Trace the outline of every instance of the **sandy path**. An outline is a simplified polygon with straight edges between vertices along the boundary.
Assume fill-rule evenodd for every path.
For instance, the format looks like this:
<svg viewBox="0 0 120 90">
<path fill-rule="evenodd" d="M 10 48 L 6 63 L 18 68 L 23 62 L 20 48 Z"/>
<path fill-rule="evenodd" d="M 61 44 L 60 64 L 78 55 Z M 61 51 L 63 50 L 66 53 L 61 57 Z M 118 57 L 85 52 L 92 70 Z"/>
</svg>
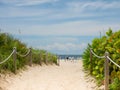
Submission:
<svg viewBox="0 0 120 90">
<path fill-rule="evenodd" d="M 68 62 L 62 61 L 60 66 L 54 66 L 56 65 L 50 66 L 52 65 L 46 66 L 41 66 L 43 67 L 38 66 L 28 67 L 28 70 L 26 70 L 21 73 L 17 75 L 12 76 L 7 78 L 6 89 L 3 90 L 95 90 L 94 87 L 96 86 L 94 82 L 87 82 L 87 80 L 83 71 L 82 65 L 82 61 L 78 60 L 80 61 L 73 62 L 67 61 Z"/>
</svg>

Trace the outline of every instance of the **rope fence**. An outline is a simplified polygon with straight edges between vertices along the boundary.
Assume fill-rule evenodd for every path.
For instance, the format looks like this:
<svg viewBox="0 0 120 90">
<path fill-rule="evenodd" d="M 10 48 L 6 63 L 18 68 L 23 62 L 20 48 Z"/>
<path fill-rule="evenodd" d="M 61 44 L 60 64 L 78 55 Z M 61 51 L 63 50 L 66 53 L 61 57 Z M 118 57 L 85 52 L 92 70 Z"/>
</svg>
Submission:
<svg viewBox="0 0 120 90">
<path fill-rule="evenodd" d="M 109 56 L 109 53 L 107 52 L 106 51 L 104 56 L 99 56 L 93 52 L 93 51 L 90 47 L 90 56 L 91 68 L 90 72 L 92 75 L 92 55 L 96 56 L 98 58 L 104 58 L 105 59 L 104 63 L 104 67 L 105 71 L 104 69 L 105 73 L 104 71 L 105 75 L 105 82 L 104 80 L 105 86 L 105 90 L 109 90 L 109 60 L 111 62 L 119 68 L 120 68 L 120 65 L 119 65 L 112 60 Z"/>
<path fill-rule="evenodd" d="M 14 49 L 11 54 L 4 60 L 1 62 L 0 63 L 1 64 L 2 64 L 9 60 L 12 55 L 13 55 L 14 51 Z"/>
<path fill-rule="evenodd" d="M 25 57 L 29 55 L 30 51 L 30 48 L 27 53 L 25 55 L 19 54 L 21 53 L 16 52 L 17 55 L 24 58 Z"/>
<path fill-rule="evenodd" d="M 98 58 L 105 58 L 105 56 L 99 56 L 93 52 L 92 48 L 91 50 L 92 54 Z"/>
<path fill-rule="evenodd" d="M 115 65 L 119 68 L 120 68 L 120 65 L 119 65 L 112 60 L 109 56 L 106 57 Z"/>
<path fill-rule="evenodd" d="M 19 54 L 21 53 L 17 52 L 16 47 L 14 47 L 12 52 L 6 59 L 1 61 L 0 64 L 0 65 L 6 62 L 13 56 L 14 66 L 14 73 L 16 74 L 17 67 L 16 63 L 17 57 L 17 55 L 23 58 L 27 57 L 28 55 L 29 59 L 29 66 L 32 66 L 32 53 L 34 54 L 36 53 L 32 52 L 32 49 L 33 48 L 29 48 L 27 53 L 23 55 L 24 54 Z M 48 53 L 47 52 L 44 54 L 45 58 L 45 64 L 48 65 Z M 42 57 L 41 53 L 39 53 L 40 61 L 39 59 L 39 64 L 42 65 L 41 61 L 42 61 L 43 58 Z M 59 60 L 57 58 L 57 63 L 59 63 Z"/>
</svg>

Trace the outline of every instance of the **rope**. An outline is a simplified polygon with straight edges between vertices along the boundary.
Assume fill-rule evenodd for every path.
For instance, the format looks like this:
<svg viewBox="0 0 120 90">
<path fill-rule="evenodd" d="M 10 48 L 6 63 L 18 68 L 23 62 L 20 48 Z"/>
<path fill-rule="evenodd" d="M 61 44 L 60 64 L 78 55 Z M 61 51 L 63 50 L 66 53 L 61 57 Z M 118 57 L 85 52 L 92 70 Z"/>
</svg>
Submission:
<svg viewBox="0 0 120 90">
<path fill-rule="evenodd" d="M 1 64 L 2 64 L 8 60 L 9 60 L 9 59 L 13 54 L 15 51 L 14 49 L 13 51 L 6 59 L 1 62 L 0 63 Z"/>
<path fill-rule="evenodd" d="M 120 68 L 120 65 L 119 65 L 112 60 L 109 56 L 106 57 L 114 64 L 118 67 Z"/>
<path fill-rule="evenodd" d="M 96 55 L 91 49 L 92 54 L 95 54 L 93 55 L 99 58 L 105 58 L 105 56 L 100 56 Z"/>
<path fill-rule="evenodd" d="M 27 57 L 25 56 L 29 55 L 30 51 L 30 48 L 27 53 L 25 55 L 19 54 L 17 51 L 16 53 L 18 56 L 23 57 Z"/>
</svg>

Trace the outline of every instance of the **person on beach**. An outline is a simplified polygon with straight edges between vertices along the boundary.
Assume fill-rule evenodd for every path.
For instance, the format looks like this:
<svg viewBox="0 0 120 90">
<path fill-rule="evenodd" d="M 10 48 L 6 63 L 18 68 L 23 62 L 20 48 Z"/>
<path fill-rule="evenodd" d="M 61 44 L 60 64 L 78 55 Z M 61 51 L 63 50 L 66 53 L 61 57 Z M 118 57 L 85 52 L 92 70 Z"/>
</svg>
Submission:
<svg viewBox="0 0 120 90">
<path fill-rule="evenodd" d="M 66 57 L 67 62 L 69 59 L 69 57 Z"/>
</svg>

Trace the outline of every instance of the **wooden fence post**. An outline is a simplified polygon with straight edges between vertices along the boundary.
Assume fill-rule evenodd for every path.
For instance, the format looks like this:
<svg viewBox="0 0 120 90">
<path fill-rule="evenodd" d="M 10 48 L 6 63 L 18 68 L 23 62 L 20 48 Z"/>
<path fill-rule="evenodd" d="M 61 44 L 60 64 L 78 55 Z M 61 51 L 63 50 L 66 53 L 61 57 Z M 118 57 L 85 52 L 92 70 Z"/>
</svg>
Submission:
<svg viewBox="0 0 120 90">
<path fill-rule="evenodd" d="M 46 66 L 48 63 L 47 64 L 48 57 L 48 53 L 46 51 L 46 55 L 44 56 L 46 56 L 45 61 Z"/>
<path fill-rule="evenodd" d="M 91 62 L 90 70 L 90 74 L 92 74 L 92 51 L 91 53 L 92 48 L 90 48 L 90 64 Z"/>
<path fill-rule="evenodd" d="M 29 66 L 32 66 L 32 48 L 28 48 L 30 49 L 29 58 L 30 61 Z"/>
<path fill-rule="evenodd" d="M 16 47 L 13 48 L 14 52 L 13 54 L 14 66 L 14 73 L 16 74 L 17 67 L 16 64 L 16 57 L 17 59 L 16 52 Z"/>
<path fill-rule="evenodd" d="M 60 56 L 57 56 L 57 65 L 60 66 Z"/>
<path fill-rule="evenodd" d="M 41 67 L 42 64 L 42 56 L 40 52 L 40 58 L 39 63 Z"/>
<path fill-rule="evenodd" d="M 105 90 L 109 90 L 109 59 L 106 57 L 110 55 L 109 54 L 108 52 L 105 52 L 105 63 L 104 64 L 105 70 L 104 74 L 105 72 L 105 78 L 104 82 L 105 86 Z"/>
</svg>

